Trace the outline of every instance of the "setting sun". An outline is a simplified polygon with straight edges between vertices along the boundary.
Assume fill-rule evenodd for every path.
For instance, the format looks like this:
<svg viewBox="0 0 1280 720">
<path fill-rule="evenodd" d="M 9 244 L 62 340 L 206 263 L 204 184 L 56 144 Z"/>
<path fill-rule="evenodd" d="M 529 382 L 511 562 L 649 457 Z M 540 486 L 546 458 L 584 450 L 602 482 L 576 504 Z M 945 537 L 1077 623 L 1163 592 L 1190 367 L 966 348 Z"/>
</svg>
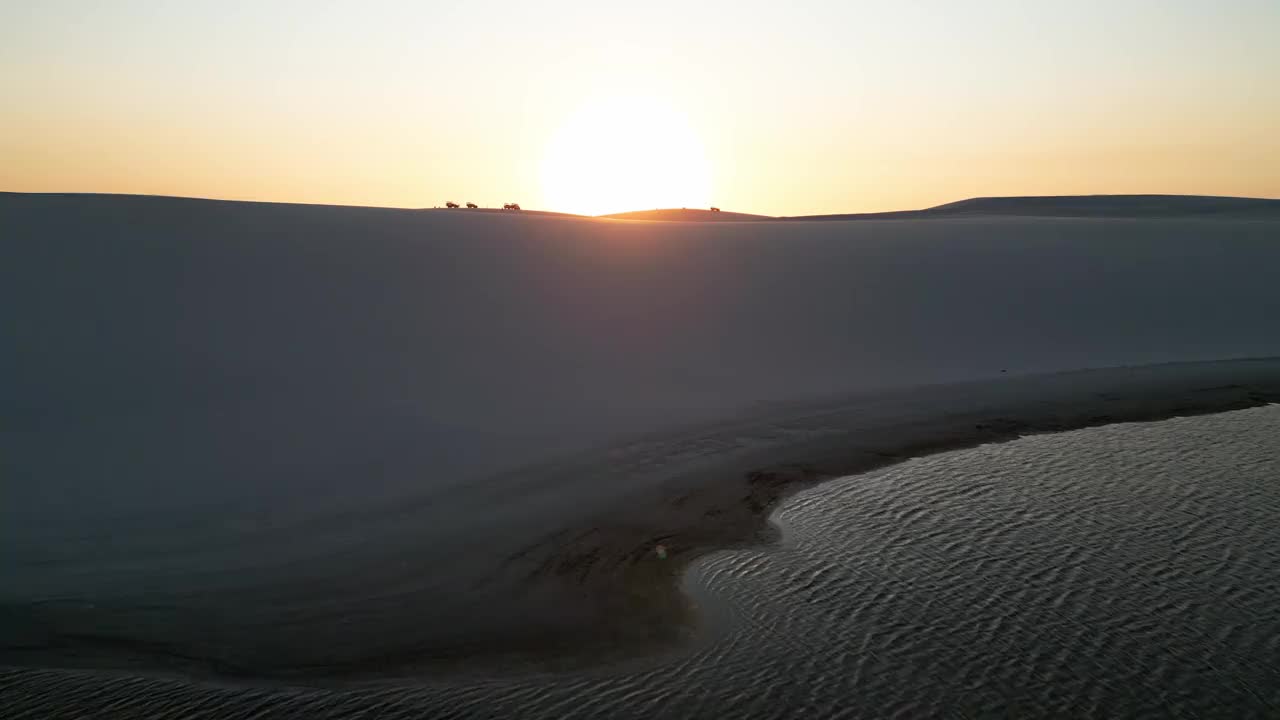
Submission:
<svg viewBox="0 0 1280 720">
<path fill-rule="evenodd" d="M 617 97 L 587 102 L 567 119 L 548 144 L 542 166 L 542 188 L 545 206 L 567 212 L 594 215 L 634 210 L 679 207 L 704 207 L 710 204 L 711 190 L 710 172 L 703 145 L 683 115 L 661 102 L 641 98 Z"/>
</svg>

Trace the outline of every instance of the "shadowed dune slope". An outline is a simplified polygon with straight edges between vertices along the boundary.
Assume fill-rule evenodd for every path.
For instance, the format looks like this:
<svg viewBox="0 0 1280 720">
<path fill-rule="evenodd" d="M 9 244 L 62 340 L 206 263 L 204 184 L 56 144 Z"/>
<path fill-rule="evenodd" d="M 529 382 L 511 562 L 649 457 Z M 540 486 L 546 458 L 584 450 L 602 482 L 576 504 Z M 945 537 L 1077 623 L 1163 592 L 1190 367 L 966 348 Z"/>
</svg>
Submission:
<svg viewBox="0 0 1280 720">
<path fill-rule="evenodd" d="M 583 623 L 560 594 L 495 580 L 499 561 L 524 546 L 542 548 L 510 567 L 590 574 L 592 557 L 632 557 L 654 525 L 592 524 L 674 478 L 700 479 L 710 467 L 736 483 L 759 462 L 832 460 L 818 469 L 840 471 L 865 412 L 791 426 L 769 420 L 793 405 L 880 391 L 926 400 L 936 392 L 908 387 L 1100 367 L 1280 355 L 1279 223 L 1217 218 L 1099 219 L 999 218 L 847 223 L 631 223 L 585 218 L 104 196 L 0 194 L 0 385 L 4 502 L 0 504 L 0 622 L 6 653 L 128 647 L 232 667 L 284 672 L 305 661 L 345 667 L 428 656 L 447 640 L 472 653 L 482 628 L 499 635 L 541 601 L 543 629 L 554 638 Z M 1205 387 L 1230 395 L 1218 405 L 1265 400 L 1233 385 L 1229 366 Z M 1003 419 L 996 428 L 1060 428 L 1059 420 L 1021 426 Z M 615 529 L 626 535 L 606 553 L 594 550 Z M 975 407 L 962 392 L 947 413 Z M 1074 379 L 1053 386 L 1066 404 Z M 904 450 L 887 439 L 875 452 Z M 1035 400 L 1034 383 L 1014 395 Z"/>
</svg>

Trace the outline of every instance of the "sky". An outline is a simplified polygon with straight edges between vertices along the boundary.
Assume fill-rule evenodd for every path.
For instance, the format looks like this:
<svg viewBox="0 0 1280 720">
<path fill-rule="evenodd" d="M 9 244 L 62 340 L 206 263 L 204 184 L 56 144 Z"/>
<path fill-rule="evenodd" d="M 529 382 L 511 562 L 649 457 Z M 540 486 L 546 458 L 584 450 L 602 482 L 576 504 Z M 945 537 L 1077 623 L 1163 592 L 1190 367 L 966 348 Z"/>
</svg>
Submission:
<svg viewBox="0 0 1280 720">
<path fill-rule="evenodd" d="M 137 193 L 298 202 L 420 207 L 452 201 L 591 213 L 685 205 L 778 215 L 912 209 L 975 196 L 1107 193 L 1179 193 L 1280 197 L 1280 4 L 1274 0 L 920 1 L 916 2 L 697 0 L 616 3 L 599 0 L 410 2 L 80 0 L 0 1 L 0 190 Z"/>
</svg>

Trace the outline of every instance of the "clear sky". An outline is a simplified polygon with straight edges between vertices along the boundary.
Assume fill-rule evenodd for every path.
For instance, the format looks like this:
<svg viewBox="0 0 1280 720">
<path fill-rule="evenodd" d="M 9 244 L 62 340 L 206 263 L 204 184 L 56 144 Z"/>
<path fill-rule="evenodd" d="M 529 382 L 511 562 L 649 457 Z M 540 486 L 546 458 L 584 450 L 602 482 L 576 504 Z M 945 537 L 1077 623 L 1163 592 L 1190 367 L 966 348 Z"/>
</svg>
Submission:
<svg viewBox="0 0 1280 720">
<path fill-rule="evenodd" d="M 918 2 L 697 0 L 614 3 L 601 0 L 329 1 L 0 0 L 0 190 L 119 192 L 370 205 L 433 206 L 448 200 L 589 212 L 704 203 L 747 212 L 791 214 L 916 208 L 977 195 L 1159 192 L 1280 197 L 1280 0 L 1084 0 L 1076 2 L 923 0 Z"/>
</svg>

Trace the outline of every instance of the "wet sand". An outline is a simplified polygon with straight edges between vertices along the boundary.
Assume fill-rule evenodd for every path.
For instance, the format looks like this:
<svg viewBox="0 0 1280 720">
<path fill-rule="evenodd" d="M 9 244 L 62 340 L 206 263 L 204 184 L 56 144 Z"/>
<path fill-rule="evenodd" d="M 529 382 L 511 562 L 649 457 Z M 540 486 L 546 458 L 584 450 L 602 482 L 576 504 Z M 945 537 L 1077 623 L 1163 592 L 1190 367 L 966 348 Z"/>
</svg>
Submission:
<svg viewBox="0 0 1280 720">
<path fill-rule="evenodd" d="M 963 716 L 1099 717 L 1196 716 L 1269 717 L 1279 699 L 1274 653 L 1277 632 L 1274 522 L 1280 510 L 1274 483 L 1280 405 L 1218 414 L 1050 433 L 922 458 L 822 484 L 786 499 L 768 518 L 781 535 L 779 543 L 712 553 L 690 566 L 681 585 L 705 612 L 708 638 L 686 651 L 633 663 L 554 673 L 463 676 L 425 673 L 395 681 L 323 689 L 156 677 L 156 673 L 0 668 L 0 693 L 14 717 L 279 718 L 348 717 L 709 718 Z"/>
<path fill-rule="evenodd" d="M 649 493 L 631 496 L 610 509 L 571 523 L 512 554 L 507 560 L 525 569 L 524 583 L 559 587 L 566 596 L 584 600 L 586 646 L 607 653 L 688 638 L 688 625 L 696 620 L 677 588 L 687 564 L 710 551 L 769 540 L 768 515 L 781 499 L 824 480 L 854 474 L 923 455 L 1020 437 L 1122 422 L 1148 421 L 1247 408 L 1280 401 L 1280 359 L 1105 369 L 924 388 L 861 396 L 832 404 L 812 406 L 675 437 L 655 438 L 543 473 L 642 475 L 653 471 L 652 458 L 680 458 L 662 469 L 669 476 Z M 654 552 L 659 543 L 666 549 L 666 560 Z"/>
</svg>

